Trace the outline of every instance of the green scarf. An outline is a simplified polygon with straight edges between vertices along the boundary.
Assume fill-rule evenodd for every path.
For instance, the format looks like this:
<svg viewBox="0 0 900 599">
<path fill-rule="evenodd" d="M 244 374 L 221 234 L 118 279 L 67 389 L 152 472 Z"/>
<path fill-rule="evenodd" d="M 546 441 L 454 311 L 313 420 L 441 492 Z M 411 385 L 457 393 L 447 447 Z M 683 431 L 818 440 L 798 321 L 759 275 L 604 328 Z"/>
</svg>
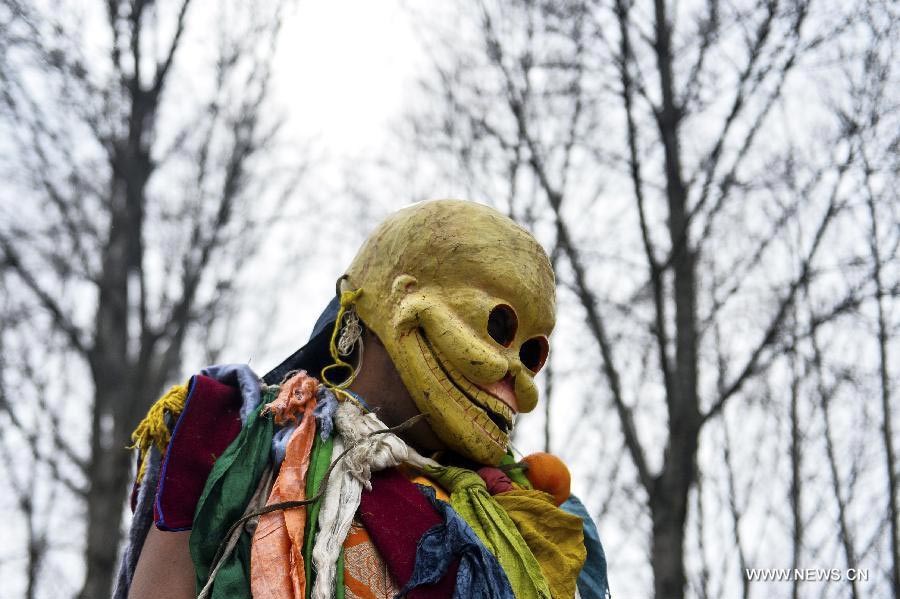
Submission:
<svg viewBox="0 0 900 599">
<path fill-rule="evenodd" d="M 321 436 L 317 433 L 311 450 L 310 465 L 307 473 L 306 492 L 306 497 L 314 497 L 319 490 L 326 471 L 330 465 L 333 451 L 334 437 L 329 437 L 326 441 L 321 441 Z M 303 551 L 306 581 L 306 595 L 307 599 L 311 594 L 314 582 L 315 572 L 312 567 L 312 554 L 318 521 L 318 517 L 322 503 L 322 498 L 309 505 L 307 509 L 307 521 Z M 336 599 L 344 599 L 343 577 L 344 573 L 343 562 L 343 549 L 336 567 L 335 594 Z"/>
<path fill-rule="evenodd" d="M 270 460 L 274 428 L 272 416 L 259 414 L 264 405 L 275 398 L 276 389 L 265 393 L 259 409 L 251 414 L 239 434 L 215 463 L 196 508 L 189 546 L 196 573 L 198 591 L 205 585 L 218 549 L 231 525 L 240 518 L 254 493 Z M 244 531 L 231 555 L 226 559 L 218 573 L 211 594 L 211 598 L 251 597 L 249 580 L 251 536 Z"/>
<path fill-rule="evenodd" d="M 551 599 L 551 593 L 538 562 L 512 520 L 496 500 L 488 493 L 485 483 L 475 472 L 458 467 L 436 467 L 427 469 L 427 473 L 450 492 L 450 505 L 469 525 L 491 553 L 498 559 L 508 579 L 516 597 L 522 599 Z"/>
</svg>

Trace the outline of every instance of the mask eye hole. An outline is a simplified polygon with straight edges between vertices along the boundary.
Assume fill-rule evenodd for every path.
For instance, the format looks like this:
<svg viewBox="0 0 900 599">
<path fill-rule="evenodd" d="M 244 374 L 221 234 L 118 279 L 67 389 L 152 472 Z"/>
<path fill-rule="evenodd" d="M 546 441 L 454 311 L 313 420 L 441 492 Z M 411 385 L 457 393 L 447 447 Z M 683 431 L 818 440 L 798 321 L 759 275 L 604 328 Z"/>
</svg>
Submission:
<svg viewBox="0 0 900 599">
<path fill-rule="evenodd" d="M 528 340 L 521 346 L 519 354 L 522 364 L 531 371 L 536 374 L 541 369 L 545 362 L 549 351 L 549 347 L 548 340 L 544 337 L 536 337 Z"/>
<path fill-rule="evenodd" d="M 501 304 L 493 308 L 490 313 L 488 321 L 488 333 L 496 342 L 505 347 L 510 346 L 515 336 L 518 324 L 515 312 L 509 305 Z"/>
</svg>

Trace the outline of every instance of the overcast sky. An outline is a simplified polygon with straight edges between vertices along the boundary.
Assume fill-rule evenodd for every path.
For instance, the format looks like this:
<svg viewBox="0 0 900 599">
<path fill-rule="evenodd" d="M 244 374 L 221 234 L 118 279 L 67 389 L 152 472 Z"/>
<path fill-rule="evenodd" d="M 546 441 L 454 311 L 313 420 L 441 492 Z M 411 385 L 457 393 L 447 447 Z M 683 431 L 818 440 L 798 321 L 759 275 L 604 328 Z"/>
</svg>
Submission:
<svg viewBox="0 0 900 599">
<path fill-rule="evenodd" d="M 333 2 L 300 2 L 287 19 L 280 41 L 275 70 L 275 101 L 279 106 L 288 107 L 288 132 L 299 139 L 313 139 L 332 156 L 357 155 L 376 150 L 385 140 L 388 126 L 402 111 L 406 94 L 412 85 L 418 68 L 423 64 L 421 46 L 414 32 L 410 16 L 398 0 L 340 0 Z"/>
</svg>

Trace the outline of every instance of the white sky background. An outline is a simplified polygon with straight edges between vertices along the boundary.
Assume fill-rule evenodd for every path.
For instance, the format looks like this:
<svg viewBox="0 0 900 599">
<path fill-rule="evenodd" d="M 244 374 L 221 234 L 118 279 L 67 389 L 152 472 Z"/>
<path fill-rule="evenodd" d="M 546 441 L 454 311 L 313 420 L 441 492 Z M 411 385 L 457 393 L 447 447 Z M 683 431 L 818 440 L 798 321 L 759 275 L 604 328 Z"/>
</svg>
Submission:
<svg viewBox="0 0 900 599">
<path fill-rule="evenodd" d="M 294 229 L 311 237 L 299 246 L 283 253 L 280 237 L 261 250 L 251 284 L 263 285 L 264 296 L 243 298 L 240 315 L 217 362 L 249 362 L 259 374 L 263 374 L 304 343 L 320 310 L 333 294 L 334 281 L 347 265 L 367 232 L 387 213 L 421 197 L 463 196 L 459 190 L 435 188 L 426 173 L 420 173 L 405 186 L 392 185 L 366 190 L 378 205 L 363 205 L 351 195 L 355 185 L 377 185 L 382 174 L 372 176 L 378 162 L 390 161 L 398 145 L 393 132 L 411 103 L 417 99 L 417 78 L 428 70 L 429 62 L 412 15 L 403 0 L 301 0 L 287 13 L 279 41 L 270 104 L 285 118 L 282 141 L 295 145 L 311 157 L 310 170 L 294 201 L 305 208 Z M 592 412 L 589 423 L 572 436 L 577 415 L 563 409 L 553 423 L 554 450 L 573 466 L 574 491 L 584 496 L 598 457 L 578 450 L 586 435 L 597 436 L 599 444 L 616 442 L 604 437 L 608 412 L 601 408 Z M 628 556 L 614 551 L 609 557 L 613 590 L 619 597 L 631 596 L 649 581 L 636 578 L 650 574 L 643 555 Z M 575 344 L 580 335 L 579 323 L 560 323 L 553 340 L 557 349 L 571 344 L 580 359 L 558 364 L 560 378 L 600 359 L 590 342 L 581 350 Z M 634 526 L 630 538 L 614 538 L 633 515 L 620 512 L 612 516 L 619 522 L 598 522 L 607 549 L 625 546 L 630 552 L 639 552 L 647 541 L 636 537 L 642 532 Z M 520 421 L 521 430 L 516 439 L 517 449 L 526 454 L 542 448 L 543 412 L 540 408 Z M 47 574 L 65 578 L 77 586 L 83 571 L 79 546 L 73 546 L 59 573 L 55 560 Z M 5 575 L 11 572 L 17 576 L 14 562 L 3 562 L 0 552 L 0 576 L 9 586 L 0 585 L 0 598 L 21 596 L 21 587 Z M 557 395 L 564 400 L 593 401 L 597 390 L 557 388 Z M 207 362 L 201 354 L 191 351 L 182 364 L 184 376 L 197 372 Z M 413 2 L 414 9 L 429 13 L 440 10 L 440 2 Z M 580 314 L 565 290 L 560 297 L 560 309 Z M 269 287 L 277 268 L 284 272 L 281 285 Z M 198 12 L 193 25 L 202 27 L 204 15 Z M 641 564 L 640 570 L 627 570 L 628 561 Z M 318 238 L 324 251 L 312 250 Z M 704 451 L 712 451 L 716 444 L 705 444 Z M 402 160 L 415 162 L 415 157 L 403 155 Z M 828 564 L 837 561 L 826 555 Z"/>
<path fill-rule="evenodd" d="M 376 151 L 385 144 L 390 122 L 399 116 L 422 61 L 422 49 L 414 33 L 410 16 L 397 0 L 341 0 L 332 2 L 301 2 L 287 19 L 281 36 L 275 68 L 274 101 L 287 109 L 287 133 L 299 139 L 310 139 L 335 158 Z"/>
</svg>

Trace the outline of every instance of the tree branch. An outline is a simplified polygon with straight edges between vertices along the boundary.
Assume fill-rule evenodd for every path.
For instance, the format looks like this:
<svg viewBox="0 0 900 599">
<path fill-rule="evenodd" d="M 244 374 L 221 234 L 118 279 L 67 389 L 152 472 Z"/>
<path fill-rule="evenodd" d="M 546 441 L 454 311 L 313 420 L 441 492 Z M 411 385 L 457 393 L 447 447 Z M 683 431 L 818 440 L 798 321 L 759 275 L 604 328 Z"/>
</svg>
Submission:
<svg viewBox="0 0 900 599">
<path fill-rule="evenodd" d="M 673 391 L 670 362 L 668 354 L 669 339 L 667 322 L 665 294 L 662 269 L 657 260 L 646 217 L 644 191 L 644 184 L 638 148 L 638 134 L 634 114 L 632 91 L 632 79 L 629 69 L 633 60 L 628 21 L 628 6 L 625 0 L 617 0 L 615 6 L 621 38 L 620 47 L 619 73 L 622 86 L 621 93 L 625 107 L 629 153 L 628 165 L 637 206 L 642 239 L 652 287 L 655 310 L 655 324 L 653 331 L 656 342 L 659 362 L 667 395 L 671 395 Z"/>
<path fill-rule="evenodd" d="M 783 324 L 796 298 L 797 292 L 808 283 L 813 261 L 826 231 L 841 207 L 837 197 L 844 174 L 852 162 L 854 154 L 851 148 L 846 158 L 839 167 L 837 180 L 834 185 L 828 206 L 816 229 L 812 243 L 802 263 L 800 273 L 790 285 L 786 294 L 781 300 L 774 316 L 767 327 L 761 341 L 752 352 L 740 373 L 731 384 L 727 386 L 716 401 L 702 417 L 704 423 L 721 411 L 728 400 L 742 388 L 745 383 L 757 373 L 757 366 L 762 355 L 776 340 L 781 332 Z"/>
<path fill-rule="evenodd" d="M 24 266 L 19 255 L 5 235 L 0 234 L 0 244 L 6 257 L 4 263 L 14 271 L 36 297 L 44 308 L 50 315 L 55 325 L 67 338 L 72 348 L 85 357 L 89 356 L 90 348 L 82 339 L 83 334 L 69 318 L 51 294 L 42 287 L 31 273 L 28 268 Z"/>
<path fill-rule="evenodd" d="M 185 28 L 187 10 L 192 0 L 183 0 L 178 15 L 176 23 L 176 29 L 164 60 L 158 65 L 153 84 L 150 93 L 152 97 L 158 98 L 163 90 L 169 71 L 173 63 L 176 52 L 180 44 Z"/>
</svg>

